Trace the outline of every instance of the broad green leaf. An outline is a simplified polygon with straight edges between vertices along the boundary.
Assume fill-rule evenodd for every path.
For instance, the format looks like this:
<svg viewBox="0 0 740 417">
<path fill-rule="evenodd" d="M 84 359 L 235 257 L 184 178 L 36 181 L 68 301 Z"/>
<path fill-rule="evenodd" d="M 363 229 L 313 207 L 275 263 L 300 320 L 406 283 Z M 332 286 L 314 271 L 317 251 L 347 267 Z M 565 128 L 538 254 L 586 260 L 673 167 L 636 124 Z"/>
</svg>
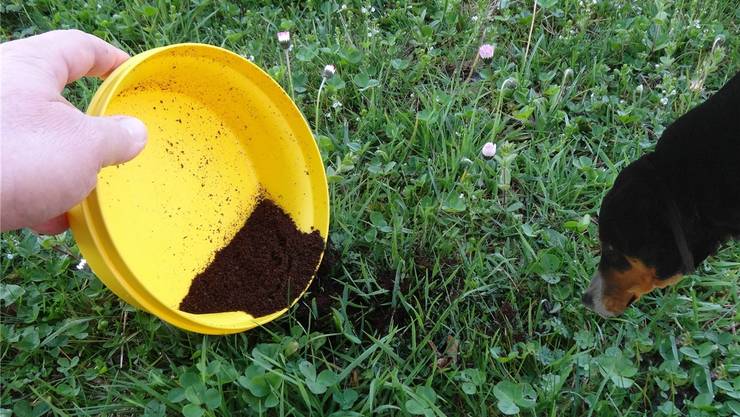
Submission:
<svg viewBox="0 0 740 417">
<path fill-rule="evenodd" d="M 213 410 L 217 408 L 221 405 L 222 399 L 221 394 L 217 390 L 213 388 L 209 388 L 205 393 L 205 404 L 208 409 Z"/>
<path fill-rule="evenodd" d="M 167 397 L 168 401 L 175 403 L 182 402 L 185 398 L 185 390 L 182 388 L 178 387 L 173 389 L 169 392 Z"/>
<path fill-rule="evenodd" d="M 611 380 L 613 384 L 620 388 L 630 388 L 634 383 L 631 377 L 637 374 L 637 369 L 628 358 L 624 357 L 622 353 L 618 348 L 613 347 L 609 349 L 598 359 L 600 372 Z"/>
<path fill-rule="evenodd" d="M 433 109 L 425 109 L 417 113 L 417 115 L 418 119 L 424 122 L 428 123 L 432 121 L 436 115 L 436 111 Z"/>
<path fill-rule="evenodd" d="M 166 413 L 166 406 L 158 401 L 156 400 L 151 400 L 145 405 L 143 417 L 165 417 Z"/>
<path fill-rule="evenodd" d="M 675 417 L 680 415 L 679 411 L 676 407 L 673 402 L 669 401 L 664 401 L 661 405 L 657 407 L 657 410 L 663 415 L 667 417 Z"/>
<path fill-rule="evenodd" d="M 510 400 L 506 399 L 501 399 L 497 402 L 497 406 L 501 412 L 507 415 L 513 415 L 518 414 L 520 410 L 519 407 Z"/>
<path fill-rule="evenodd" d="M 327 387 L 334 386 L 338 381 L 338 377 L 336 373 L 332 371 L 327 369 L 320 372 L 316 380 L 321 384 Z"/>
<path fill-rule="evenodd" d="M 535 109 L 535 107 L 530 105 L 526 105 L 521 109 L 513 114 L 512 116 L 516 119 L 521 121 L 525 121 L 529 119 L 530 115 L 531 116 Z"/>
<path fill-rule="evenodd" d="M 312 393 L 317 394 L 322 394 L 326 392 L 328 387 L 324 385 L 314 379 L 308 379 L 308 377 L 305 381 L 306 385 Z"/>
<path fill-rule="evenodd" d="M 356 48 L 352 47 L 348 47 L 340 50 L 339 53 L 340 58 L 351 64 L 357 64 L 362 61 L 363 55 L 361 51 Z"/>
<path fill-rule="evenodd" d="M 155 16 L 158 12 L 158 9 L 150 5 L 145 5 L 142 10 L 143 14 L 147 17 L 151 17 Z"/>
<path fill-rule="evenodd" d="M 349 410 L 353 405 L 357 399 L 359 395 L 355 390 L 351 389 L 346 389 L 348 390 L 334 392 L 333 396 L 333 400 L 338 403 L 343 410 Z"/>
<path fill-rule="evenodd" d="M 370 219 L 372 224 L 377 227 L 383 227 L 387 226 L 387 223 L 382 214 L 378 212 L 372 211 L 370 214 Z"/>
<path fill-rule="evenodd" d="M 390 62 L 392 67 L 397 70 L 403 70 L 409 67 L 410 61 L 405 59 L 392 59 Z"/>
<path fill-rule="evenodd" d="M 179 381 L 182 387 L 186 389 L 192 386 L 202 384 L 201 380 L 199 375 L 191 371 L 187 371 L 180 376 Z"/>
<path fill-rule="evenodd" d="M 302 62 L 307 62 L 312 60 L 318 56 L 318 44 L 311 44 L 307 45 L 302 45 L 297 48 L 295 53 L 296 59 Z"/>
<path fill-rule="evenodd" d="M 420 386 L 416 388 L 416 391 L 417 395 L 427 400 L 430 404 L 434 404 L 437 400 L 437 396 L 435 392 L 431 387 L 424 386 Z"/>
<path fill-rule="evenodd" d="M 309 362 L 304 360 L 299 365 L 299 369 L 302 374 L 308 379 L 312 379 L 315 380 L 316 378 L 316 372 L 315 368 L 313 364 Z"/>
<path fill-rule="evenodd" d="M 199 405 L 203 403 L 205 399 L 206 388 L 201 384 L 197 385 L 193 385 L 185 389 L 185 396 L 188 401 L 195 404 Z"/>
<path fill-rule="evenodd" d="M 0 301 L 4 301 L 5 305 L 9 306 L 14 303 L 17 299 L 25 293 L 25 290 L 21 287 L 17 285 L 11 284 L 0 284 Z"/>
<path fill-rule="evenodd" d="M 476 385 L 470 382 L 463 382 L 461 386 L 462 389 L 466 394 L 471 395 L 475 394 L 477 392 L 477 388 Z"/>
<path fill-rule="evenodd" d="M 559 0 L 536 0 L 537 4 L 541 7 L 546 10 L 550 9 L 554 7 L 558 4 Z"/>
<path fill-rule="evenodd" d="M 465 199 L 460 195 L 454 192 L 449 195 L 447 201 L 443 202 L 442 209 L 448 212 L 457 213 L 465 211 L 467 207 Z"/>
<path fill-rule="evenodd" d="M 493 392 L 495 397 L 499 400 L 497 404 L 500 410 L 504 413 L 510 415 L 515 414 L 519 412 L 519 407 L 526 408 L 532 408 L 536 403 L 536 393 L 532 387 L 528 384 L 518 384 L 511 381 L 500 381 L 494 388 Z"/>
<path fill-rule="evenodd" d="M 345 81 L 338 75 L 334 75 L 334 76 L 330 78 L 326 81 L 326 85 L 329 89 L 333 91 L 337 91 L 343 89 L 346 85 Z"/>
<path fill-rule="evenodd" d="M 201 417 L 205 412 L 206 411 L 199 406 L 194 404 L 187 404 L 182 408 L 182 412 L 185 417 Z"/>
<path fill-rule="evenodd" d="M 379 81 L 375 79 L 371 79 L 366 73 L 361 73 L 354 77 L 353 81 L 355 85 L 359 88 L 359 91 L 363 91 L 368 89 L 379 85 Z"/>
<path fill-rule="evenodd" d="M 413 399 L 406 401 L 405 405 L 408 412 L 414 415 L 422 415 L 426 414 L 428 410 L 430 410 L 428 406 L 417 401 L 417 400 Z"/>
</svg>

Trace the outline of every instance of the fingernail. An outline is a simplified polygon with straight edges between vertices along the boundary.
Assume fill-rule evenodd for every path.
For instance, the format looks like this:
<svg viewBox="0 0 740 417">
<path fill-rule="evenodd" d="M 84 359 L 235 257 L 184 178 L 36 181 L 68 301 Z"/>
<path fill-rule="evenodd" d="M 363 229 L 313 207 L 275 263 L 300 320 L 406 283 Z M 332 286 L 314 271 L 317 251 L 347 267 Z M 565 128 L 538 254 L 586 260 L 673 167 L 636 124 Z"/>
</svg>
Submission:
<svg viewBox="0 0 740 417">
<path fill-rule="evenodd" d="M 132 117 L 123 117 L 121 121 L 122 126 L 127 130 L 132 141 L 137 150 L 141 150 L 146 144 L 148 134 L 147 129 L 144 123 L 137 119 Z"/>
</svg>

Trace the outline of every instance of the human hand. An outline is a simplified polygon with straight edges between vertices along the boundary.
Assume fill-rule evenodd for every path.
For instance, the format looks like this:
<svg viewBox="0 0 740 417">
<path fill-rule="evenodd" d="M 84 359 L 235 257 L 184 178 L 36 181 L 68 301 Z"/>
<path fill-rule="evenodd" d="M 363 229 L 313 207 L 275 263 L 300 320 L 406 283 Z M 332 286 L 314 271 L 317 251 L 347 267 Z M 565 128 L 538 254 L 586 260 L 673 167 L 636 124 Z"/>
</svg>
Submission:
<svg viewBox="0 0 740 417">
<path fill-rule="evenodd" d="M 24 39 L 3 43 L 0 47 L 0 230 L 5 231 L 28 226 L 42 233 L 53 234 L 67 230 L 68 224 L 65 213 L 85 198 L 95 186 L 99 170 L 103 167 L 128 161 L 139 153 L 145 145 L 147 137 L 146 126 L 138 119 L 124 116 L 94 117 L 86 115 L 77 109 L 60 94 L 64 86 L 84 76 L 105 76 L 129 58 L 128 54 L 94 36 L 75 30 L 49 32 Z"/>
</svg>

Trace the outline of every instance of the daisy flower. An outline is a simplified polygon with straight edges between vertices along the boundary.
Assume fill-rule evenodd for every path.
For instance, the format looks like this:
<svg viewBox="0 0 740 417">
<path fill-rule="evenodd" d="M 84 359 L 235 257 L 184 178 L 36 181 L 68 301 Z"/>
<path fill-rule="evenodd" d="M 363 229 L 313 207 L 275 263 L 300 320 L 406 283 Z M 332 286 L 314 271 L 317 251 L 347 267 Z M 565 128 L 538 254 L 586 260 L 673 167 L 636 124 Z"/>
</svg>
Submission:
<svg viewBox="0 0 740 417">
<path fill-rule="evenodd" d="M 496 154 L 497 148 L 496 144 L 495 144 L 491 142 L 486 142 L 488 143 L 485 143 L 481 150 L 481 154 L 487 159 L 493 158 Z"/>
<path fill-rule="evenodd" d="M 484 44 L 479 47 L 478 54 L 480 58 L 486 60 L 491 59 L 494 55 L 495 50 L 495 46 L 490 44 Z"/>
</svg>

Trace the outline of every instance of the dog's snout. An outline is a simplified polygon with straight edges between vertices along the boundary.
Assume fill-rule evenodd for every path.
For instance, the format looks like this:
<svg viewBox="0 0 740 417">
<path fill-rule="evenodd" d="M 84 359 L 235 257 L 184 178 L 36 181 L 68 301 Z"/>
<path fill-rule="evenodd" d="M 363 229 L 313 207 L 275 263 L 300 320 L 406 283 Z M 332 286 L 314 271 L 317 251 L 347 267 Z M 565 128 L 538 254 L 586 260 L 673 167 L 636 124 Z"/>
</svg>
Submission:
<svg viewBox="0 0 740 417">
<path fill-rule="evenodd" d="M 591 293 L 590 292 L 586 292 L 582 297 L 582 300 L 583 304 L 589 307 L 593 307 L 593 297 Z"/>
</svg>

